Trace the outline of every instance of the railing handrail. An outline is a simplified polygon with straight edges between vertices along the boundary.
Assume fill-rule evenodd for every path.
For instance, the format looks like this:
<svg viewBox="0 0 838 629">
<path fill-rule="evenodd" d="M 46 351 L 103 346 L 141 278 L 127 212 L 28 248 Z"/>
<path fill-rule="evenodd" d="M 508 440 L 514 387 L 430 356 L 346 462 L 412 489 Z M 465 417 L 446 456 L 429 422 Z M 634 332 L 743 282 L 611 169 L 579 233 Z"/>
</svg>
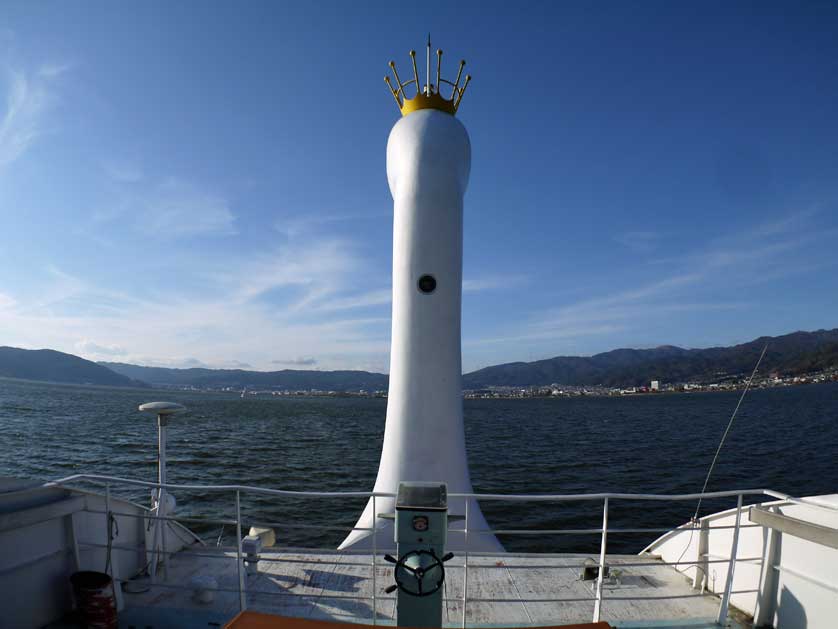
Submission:
<svg viewBox="0 0 838 629">
<path fill-rule="evenodd" d="M 788 500 L 838 511 L 838 506 L 795 497 L 770 489 L 760 488 L 683 494 L 617 493 L 613 492 L 572 494 L 502 494 L 466 493 L 448 493 L 449 498 L 458 498 L 507 501 L 578 501 L 589 500 L 598 501 L 606 499 L 619 500 L 679 501 L 703 498 L 714 498 L 735 497 L 739 495 L 764 495 L 783 500 Z M 198 491 L 219 491 L 223 492 L 240 491 L 297 497 L 364 497 L 395 498 L 397 494 L 388 492 L 340 491 L 324 492 L 320 491 L 284 490 L 236 484 L 217 485 L 161 483 L 107 475 L 89 474 L 77 474 L 44 483 L 42 487 L 60 486 L 76 480 L 95 480 L 109 482 L 117 482 L 144 487 Z"/>
<path fill-rule="evenodd" d="M 455 498 L 520 502 L 581 501 L 623 500 L 650 501 L 684 501 L 700 499 L 763 495 L 798 504 L 826 509 L 832 511 L 838 511 L 838 505 L 821 502 L 810 498 L 797 498 L 781 492 L 765 488 L 679 494 L 619 493 L 612 492 L 576 494 L 502 494 L 466 493 L 448 493 L 449 498 Z M 396 494 L 388 492 L 368 492 L 350 491 L 330 492 L 274 489 L 244 485 L 205 485 L 162 483 L 124 478 L 115 476 L 91 474 L 76 474 L 42 484 L 41 487 L 50 487 L 61 486 L 75 480 L 95 480 L 107 482 L 117 482 L 144 487 L 176 490 L 229 492 L 239 491 L 292 497 L 355 498 L 395 498 Z"/>
<path fill-rule="evenodd" d="M 291 490 L 281 490 L 242 485 L 201 485 L 162 483 L 147 481 L 143 481 L 121 477 L 91 474 L 77 474 L 45 483 L 40 487 L 59 487 L 76 480 L 95 480 L 107 482 L 118 482 L 132 485 L 171 490 L 207 491 L 231 492 L 238 491 L 295 497 L 344 497 L 348 498 L 357 497 L 396 497 L 395 493 L 375 492 L 322 492 Z"/>
<path fill-rule="evenodd" d="M 711 527 L 733 529 L 730 556 L 717 563 L 728 563 L 726 578 L 717 620 L 720 625 L 727 618 L 730 597 L 738 592 L 734 591 L 734 572 L 737 562 L 745 561 L 737 556 L 740 529 L 751 526 L 741 524 L 744 496 L 768 496 L 783 502 L 821 508 L 838 512 L 838 506 L 815 499 L 796 498 L 780 492 L 764 488 L 681 494 L 603 493 L 577 494 L 502 494 L 450 493 L 449 498 L 465 499 L 465 518 L 463 531 L 467 545 L 469 534 L 484 534 L 484 529 L 469 529 L 469 505 L 474 500 L 492 500 L 518 502 L 548 502 L 603 501 L 602 528 L 571 530 L 554 529 L 542 530 L 497 530 L 485 529 L 485 533 L 501 532 L 509 535 L 548 534 L 566 532 L 600 534 L 601 540 L 595 591 L 592 599 L 594 604 L 593 621 L 599 621 L 603 601 L 606 597 L 603 588 L 606 567 L 609 503 L 613 500 L 640 501 L 682 501 L 702 499 L 737 497 L 734 527 Z M 273 489 L 243 485 L 186 485 L 145 481 L 107 475 L 89 474 L 77 474 L 45 483 L 41 487 L 65 487 L 76 480 L 105 484 L 105 512 L 107 518 L 113 517 L 110 502 L 112 484 L 123 484 L 164 490 L 235 492 L 236 540 L 235 558 L 237 563 L 239 606 L 242 611 L 247 607 L 247 598 L 242 534 L 241 493 L 246 492 L 268 495 L 301 498 L 371 498 L 374 514 L 376 498 L 395 498 L 395 494 L 384 492 L 326 492 Z M 467 607 L 470 602 L 479 602 L 480 598 L 468 598 L 469 551 L 465 548 L 462 598 L 456 600 L 462 603 L 462 628 L 467 626 Z M 373 624 L 377 623 L 376 567 L 378 550 L 374 533 L 371 568 L 373 577 L 372 605 L 373 609 Z M 160 506 L 144 515 L 156 521 L 156 526 L 166 521 L 179 519 L 168 516 Z M 151 580 L 154 585 L 158 553 L 155 527 L 155 537 L 152 542 Z M 167 576 L 168 554 L 166 549 L 165 524 L 160 527 L 164 571 Z M 616 597 L 608 595 L 609 600 L 637 600 L 645 597 Z M 691 522 L 671 530 L 670 534 L 696 525 Z M 695 562 L 677 562 L 698 565 L 706 557 L 698 556 Z M 611 527 L 611 533 L 622 531 Z M 716 515 L 731 513 L 727 511 Z"/>
</svg>

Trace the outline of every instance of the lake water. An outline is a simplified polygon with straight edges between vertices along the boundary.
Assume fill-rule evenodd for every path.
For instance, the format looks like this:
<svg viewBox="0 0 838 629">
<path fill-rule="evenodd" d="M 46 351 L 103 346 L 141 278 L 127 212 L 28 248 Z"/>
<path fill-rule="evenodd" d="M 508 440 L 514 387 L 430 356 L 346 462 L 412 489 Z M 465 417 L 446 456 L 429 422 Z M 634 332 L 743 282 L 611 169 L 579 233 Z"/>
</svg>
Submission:
<svg viewBox="0 0 838 629">
<path fill-rule="evenodd" d="M 186 405 L 190 411 L 174 420 L 169 431 L 169 479 L 172 483 L 252 485 L 297 490 L 370 491 L 374 483 L 383 435 L 386 400 L 349 398 L 240 398 L 236 395 L 69 386 L 0 380 L 0 475 L 49 480 L 80 473 L 98 473 L 153 481 L 156 477 L 156 420 L 135 410 L 140 403 L 163 398 Z M 466 400 L 464 404 L 468 453 L 475 491 L 487 493 L 572 493 L 597 492 L 676 493 L 698 492 L 739 393 L 707 393 L 609 398 L 498 400 Z M 723 449 L 708 490 L 770 488 L 796 495 L 838 492 L 838 383 L 749 392 Z M 364 500 L 304 500 L 242 495 L 244 520 L 353 526 Z M 520 504 L 484 503 L 482 507 L 491 525 L 498 528 L 594 528 L 601 524 L 601 504 Z M 609 525 L 632 528 L 674 526 L 690 519 L 696 504 L 613 502 Z M 501 539 L 509 550 L 591 552 L 598 549 L 598 536 L 538 536 Z M 234 496 L 227 494 L 177 492 L 178 514 L 234 518 Z M 344 538 L 343 532 L 278 529 L 280 544 L 334 546 Z M 639 552 L 656 534 L 609 534 L 609 552 Z M 220 525 L 192 527 L 213 541 L 220 534 Z M 736 505 L 734 501 L 704 502 L 703 513 Z M 148 504 L 148 493 L 122 489 L 121 494 Z"/>
</svg>

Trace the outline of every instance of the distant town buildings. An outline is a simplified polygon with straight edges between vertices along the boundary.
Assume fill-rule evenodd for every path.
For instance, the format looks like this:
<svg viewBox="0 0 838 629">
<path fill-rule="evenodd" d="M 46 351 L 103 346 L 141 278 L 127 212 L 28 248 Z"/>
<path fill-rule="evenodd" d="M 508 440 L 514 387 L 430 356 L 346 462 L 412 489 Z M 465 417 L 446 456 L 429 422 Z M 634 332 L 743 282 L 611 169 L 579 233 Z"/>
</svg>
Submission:
<svg viewBox="0 0 838 629">
<path fill-rule="evenodd" d="M 560 385 L 555 383 L 548 386 L 514 387 L 495 386 L 477 390 L 464 390 L 464 397 L 468 399 L 558 397 L 599 396 L 618 396 L 652 394 L 707 392 L 742 390 L 746 385 L 749 374 L 737 374 L 733 375 L 717 374 L 718 381 L 705 382 L 664 383 L 660 380 L 651 380 L 649 386 L 631 387 L 584 386 Z M 782 387 L 838 381 L 838 366 L 821 371 L 797 376 L 782 376 L 776 373 L 756 377 L 751 385 L 753 389 L 761 388 Z"/>
<path fill-rule="evenodd" d="M 531 398 L 554 398 L 592 396 L 616 396 L 741 390 L 746 385 L 749 374 L 715 374 L 716 381 L 668 383 L 657 380 L 650 381 L 649 386 L 615 387 L 600 385 L 575 386 L 556 383 L 543 386 L 494 386 L 473 390 L 463 390 L 463 396 L 467 399 Z M 278 388 L 258 389 L 248 385 L 242 397 L 348 397 L 387 398 L 387 391 L 360 389 L 349 391 L 323 390 L 312 389 L 306 390 L 282 389 Z M 774 372 L 755 378 L 751 388 L 784 387 L 838 381 L 838 365 L 822 371 L 799 375 L 784 375 Z M 171 389 L 242 394 L 241 385 L 203 388 L 189 385 L 162 387 Z"/>
</svg>

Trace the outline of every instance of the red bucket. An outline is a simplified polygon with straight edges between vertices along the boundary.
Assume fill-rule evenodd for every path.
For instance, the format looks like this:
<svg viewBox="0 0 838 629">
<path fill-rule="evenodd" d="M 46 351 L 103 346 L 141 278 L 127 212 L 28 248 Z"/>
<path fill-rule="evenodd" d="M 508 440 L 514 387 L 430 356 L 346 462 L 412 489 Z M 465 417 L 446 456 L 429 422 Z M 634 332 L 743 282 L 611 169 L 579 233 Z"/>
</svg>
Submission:
<svg viewBox="0 0 838 629">
<path fill-rule="evenodd" d="M 81 571 L 73 574 L 70 578 L 73 588 L 78 612 L 84 625 L 90 629 L 118 629 L 115 594 L 111 577 L 107 574 L 93 571 Z"/>
</svg>

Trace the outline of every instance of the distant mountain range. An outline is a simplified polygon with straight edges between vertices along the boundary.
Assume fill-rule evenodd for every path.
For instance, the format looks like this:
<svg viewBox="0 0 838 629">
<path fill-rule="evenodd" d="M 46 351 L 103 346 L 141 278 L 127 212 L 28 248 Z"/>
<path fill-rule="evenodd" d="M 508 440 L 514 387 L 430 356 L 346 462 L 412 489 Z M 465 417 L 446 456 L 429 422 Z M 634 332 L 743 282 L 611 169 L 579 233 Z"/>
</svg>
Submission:
<svg viewBox="0 0 838 629">
<path fill-rule="evenodd" d="M 154 386 L 199 387 L 203 388 L 242 387 L 283 389 L 292 390 L 357 391 L 363 389 L 370 391 L 386 390 L 388 385 L 388 376 L 384 374 L 356 371 L 285 370 L 266 372 L 235 369 L 214 369 L 198 368 L 180 369 L 138 366 L 124 363 L 102 362 L 100 365 L 124 376 L 146 382 Z"/>
<path fill-rule="evenodd" d="M 788 375 L 792 375 L 838 366 L 838 329 L 809 332 L 798 332 L 776 337 L 762 337 L 740 345 L 702 349 L 685 349 L 673 346 L 664 346 L 651 349 L 619 349 L 586 357 L 558 357 L 526 363 L 520 362 L 492 366 L 464 375 L 463 386 L 467 389 L 478 389 L 493 386 L 520 386 L 557 384 L 583 386 L 633 386 L 647 384 L 652 380 L 670 383 L 716 381 L 725 376 L 751 373 L 764 346 L 769 346 L 760 368 L 761 373 L 776 371 Z"/>
<path fill-rule="evenodd" d="M 8 347 L 0 347 L 0 377 L 5 377 L 76 384 L 87 384 L 128 387 L 147 387 L 148 384 L 134 380 L 130 377 L 115 372 L 103 366 L 74 355 L 48 349 L 30 350 Z"/>
<path fill-rule="evenodd" d="M 793 333 L 776 337 L 762 337 L 737 346 L 700 349 L 685 349 L 673 346 L 664 346 L 651 349 L 619 349 L 586 357 L 558 357 L 532 362 L 517 362 L 488 367 L 463 375 L 463 388 L 478 389 L 496 386 L 536 386 L 554 384 L 584 386 L 633 386 L 645 384 L 654 379 L 669 383 L 714 381 L 751 372 L 766 342 L 769 347 L 760 369 L 762 373 L 778 372 L 784 375 L 794 375 L 838 366 L 838 329 Z M 110 362 L 95 363 L 73 355 L 51 350 L 27 350 L 0 346 L 0 377 L 6 377 L 95 385 L 218 388 L 222 387 L 299 390 L 317 389 L 327 391 L 387 390 L 388 375 L 361 371 L 284 370 L 269 372 L 205 368 L 171 369 Z"/>
</svg>

